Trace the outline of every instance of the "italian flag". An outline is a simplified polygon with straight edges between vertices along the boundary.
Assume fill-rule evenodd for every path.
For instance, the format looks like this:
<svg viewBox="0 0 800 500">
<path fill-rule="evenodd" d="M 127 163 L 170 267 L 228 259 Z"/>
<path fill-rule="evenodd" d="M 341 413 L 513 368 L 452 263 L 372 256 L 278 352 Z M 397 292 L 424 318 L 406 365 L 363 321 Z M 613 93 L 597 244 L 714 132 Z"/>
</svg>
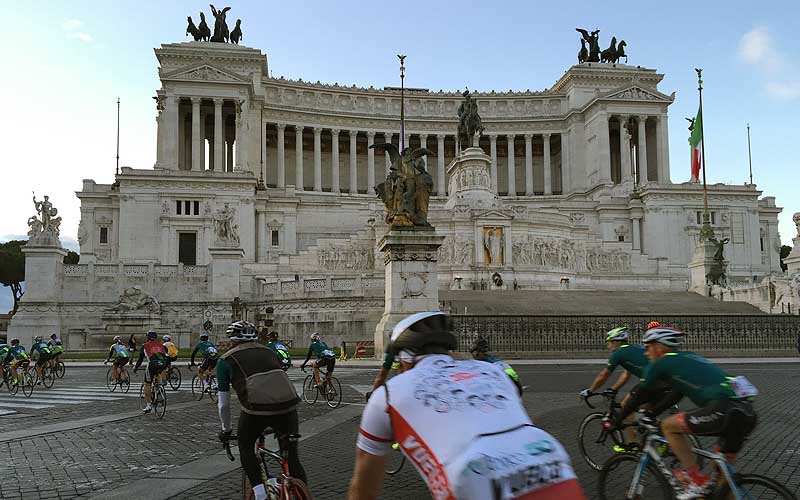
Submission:
<svg viewBox="0 0 800 500">
<path fill-rule="evenodd" d="M 702 113 L 699 108 L 698 110 L 689 141 L 691 152 L 691 182 L 699 182 L 699 177 L 702 160 Z"/>
</svg>

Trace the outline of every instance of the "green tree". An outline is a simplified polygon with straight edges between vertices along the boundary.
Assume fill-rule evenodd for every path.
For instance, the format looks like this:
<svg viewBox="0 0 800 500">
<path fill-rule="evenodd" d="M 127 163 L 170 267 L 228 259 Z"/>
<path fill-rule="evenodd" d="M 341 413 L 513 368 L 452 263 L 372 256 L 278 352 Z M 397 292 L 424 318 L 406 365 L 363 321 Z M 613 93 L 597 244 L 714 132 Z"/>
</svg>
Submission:
<svg viewBox="0 0 800 500">
<path fill-rule="evenodd" d="M 787 245 L 782 245 L 780 253 L 780 265 L 782 270 L 785 271 L 789 268 L 788 267 L 783 261 L 784 258 L 788 257 L 792 250 L 792 247 L 791 247 Z"/>
<path fill-rule="evenodd" d="M 16 312 L 18 308 L 18 303 L 23 294 L 22 283 L 25 279 L 25 262 L 21 247 L 27 242 L 22 240 L 12 240 L 5 243 L 0 243 L 0 283 L 11 288 L 14 300 L 14 304 L 12 314 Z"/>
<path fill-rule="evenodd" d="M 63 262 L 65 264 L 78 264 L 79 262 L 79 258 L 80 258 L 79 254 L 75 252 L 70 250 L 66 256 L 64 257 Z"/>
</svg>

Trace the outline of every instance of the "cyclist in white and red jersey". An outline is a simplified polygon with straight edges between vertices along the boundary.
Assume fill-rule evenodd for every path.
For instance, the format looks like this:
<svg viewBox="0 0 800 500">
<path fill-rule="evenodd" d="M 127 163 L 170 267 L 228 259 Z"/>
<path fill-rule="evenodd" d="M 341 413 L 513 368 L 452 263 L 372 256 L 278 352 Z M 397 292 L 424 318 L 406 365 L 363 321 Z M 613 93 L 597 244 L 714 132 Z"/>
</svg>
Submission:
<svg viewBox="0 0 800 500">
<path fill-rule="evenodd" d="M 134 374 L 138 370 L 145 358 L 148 360 L 148 364 L 144 379 L 144 395 L 147 402 L 145 408 L 143 409 L 144 413 L 149 413 L 152 409 L 152 383 L 159 383 L 161 374 L 168 367 L 168 359 L 165 347 L 162 343 L 157 341 L 157 333 L 151 330 L 146 333 L 147 340 L 142 347 L 140 354 L 134 368 Z"/>
<path fill-rule="evenodd" d="M 435 500 L 488 500 L 585 500 L 565 449 L 553 436 L 533 426 L 513 383 L 499 366 L 475 360 L 456 361 L 448 354 L 457 344 L 449 316 L 440 312 L 425 312 L 412 315 L 399 322 L 393 330 L 388 350 L 399 358 L 402 372 L 374 391 L 363 413 L 357 444 L 355 468 L 349 491 L 349 500 L 376 499 L 380 494 L 387 455 L 395 441 L 426 482 Z"/>
</svg>

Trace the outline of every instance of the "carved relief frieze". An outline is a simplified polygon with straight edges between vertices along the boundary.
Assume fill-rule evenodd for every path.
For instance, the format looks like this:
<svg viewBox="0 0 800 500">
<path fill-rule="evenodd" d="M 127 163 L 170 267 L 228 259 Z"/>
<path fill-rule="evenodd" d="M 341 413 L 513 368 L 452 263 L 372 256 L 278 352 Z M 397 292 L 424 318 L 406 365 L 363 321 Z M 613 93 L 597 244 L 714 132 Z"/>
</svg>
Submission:
<svg viewBox="0 0 800 500">
<path fill-rule="evenodd" d="M 621 249 L 607 250 L 599 246 L 592 246 L 587 243 L 573 240 L 552 238 L 543 238 L 528 234 L 514 237 L 512 241 L 512 258 L 515 266 L 578 272 L 631 272 L 631 257 L 629 253 Z"/>
<path fill-rule="evenodd" d="M 328 245 L 323 246 L 317 250 L 318 263 L 320 268 L 329 271 L 345 271 L 370 270 L 374 268 L 374 256 L 373 247 L 366 242 L 362 243 L 352 242 L 346 246 Z"/>
</svg>

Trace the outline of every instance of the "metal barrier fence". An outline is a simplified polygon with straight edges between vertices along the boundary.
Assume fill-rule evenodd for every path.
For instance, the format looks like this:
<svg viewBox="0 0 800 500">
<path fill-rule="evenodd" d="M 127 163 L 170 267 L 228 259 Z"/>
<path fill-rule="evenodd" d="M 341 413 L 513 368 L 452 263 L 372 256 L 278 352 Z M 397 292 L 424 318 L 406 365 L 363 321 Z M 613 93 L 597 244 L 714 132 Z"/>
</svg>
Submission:
<svg viewBox="0 0 800 500">
<path fill-rule="evenodd" d="M 639 342 L 648 322 L 655 320 L 687 332 L 686 349 L 701 351 L 728 351 L 755 355 L 759 353 L 797 351 L 798 336 L 800 332 L 800 317 L 777 315 L 721 315 L 629 316 L 609 315 L 577 316 L 499 316 L 453 315 L 454 328 L 459 337 L 459 350 L 467 352 L 472 342 L 479 337 L 487 338 L 493 351 L 509 353 L 521 352 L 530 353 L 593 353 L 605 351 L 604 334 L 610 329 L 625 325 L 631 329 L 633 342 Z"/>
</svg>

